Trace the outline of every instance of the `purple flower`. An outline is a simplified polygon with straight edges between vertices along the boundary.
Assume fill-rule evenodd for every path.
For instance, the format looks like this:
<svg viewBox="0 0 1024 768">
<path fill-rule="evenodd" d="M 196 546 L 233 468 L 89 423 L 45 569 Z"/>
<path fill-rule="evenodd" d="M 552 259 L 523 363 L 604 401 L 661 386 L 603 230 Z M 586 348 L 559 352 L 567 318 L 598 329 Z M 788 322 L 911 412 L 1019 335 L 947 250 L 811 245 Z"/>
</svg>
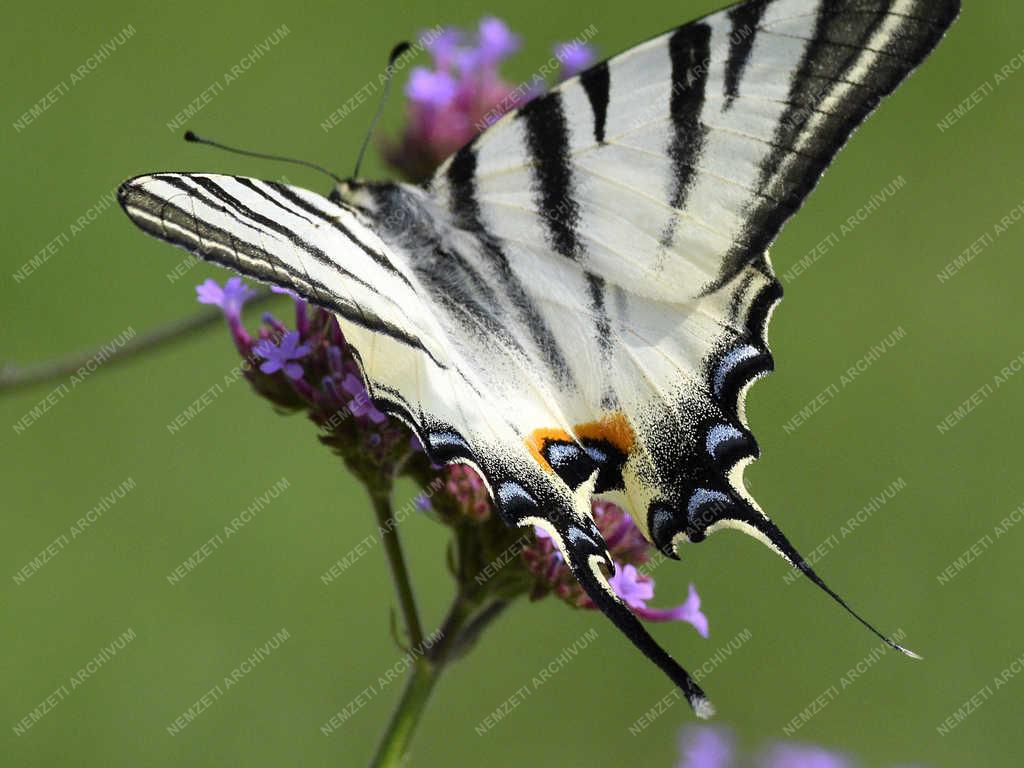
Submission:
<svg viewBox="0 0 1024 768">
<path fill-rule="evenodd" d="M 701 600 L 694 585 L 690 583 L 686 601 L 673 609 L 657 609 L 645 607 L 634 608 L 637 614 L 646 620 L 659 622 L 666 621 L 681 621 L 691 624 L 703 638 L 709 638 L 709 624 L 707 616 L 700 609 Z"/>
<path fill-rule="evenodd" d="M 616 564 L 616 574 L 608 581 L 616 593 L 631 608 L 645 608 L 647 601 L 654 597 L 654 583 L 649 577 L 645 577 L 632 565 L 628 564 L 624 565 Z"/>
<path fill-rule="evenodd" d="M 562 554 L 557 548 L 552 537 L 547 530 L 539 526 L 535 525 L 533 527 L 535 535 L 539 540 L 551 543 L 552 550 L 549 556 L 551 559 L 553 567 L 557 567 L 563 560 Z"/>
<path fill-rule="evenodd" d="M 836 753 L 814 745 L 779 743 L 770 748 L 759 763 L 764 768 L 850 768 L 851 764 L 847 759 Z"/>
<path fill-rule="evenodd" d="M 735 753 L 733 735 L 726 729 L 702 725 L 688 725 L 683 728 L 679 737 L 680 759 L 675 768 L 729 768 L 740 764 Z M 755 761 L 742 760 L 742 765 L 755 765 L 759 768 L 851 768 L 854 764 L 847 757 L 819 746 L 796 743 L 778 742 L 761 752 Z"/>
<path fill-rule="evenodd" d="M 561 65 L 560 78 L 564 80 L 572 77 L 591 66 L 596 61 L 596 54 L 592 46 L 575 41 L 571 41 L 554 46 L 554 53 Z"/>
<path fill-rule="evenodd" d="M 435 72 L 425 68 L 419 67 L 413 70 L 406 87 L 406 93 L 411 102 L 422 105 L 441 109 L 451 103 L 455 98 L 458 86 L 453 76 L 443 70 Z"/>
<path fill-rule="evenodd" d="M 443 29 L 439 35 L 431 37 L 431 31 L 426 31 L 421 34 L 419 39 L 424 41 L 424 46 L 434 59 L 434 63 L 437 68 L 442 70 L 450 67 L 454 64 L 457 51 L 463 35 L 460 30 L 454 27 L 448 27 Z"/>
<path fill-rule="evenodd" d="M 199 303 L 218 306 L 229 319 L 238 318 L 245 302 L 256 293 L 238 277 L 227 278 L 223 288 L 214 279 L 208 279 L 196 287 L 196 292 Z"/>
<path fill-rule="evenodd" d="M 478 29 L 479 51 L 483 63 L 492 64 L 499 62 L 518 50 L 520 45 L 520 40 L 501 19 L 494 17 L 485 17 L 480 21 Z"/>
<path fill-rule="evenodd" d="M 681 758 L 675 768 L 728 768 L 731 764 L 734 750 L 732 736 L 723 729 L 707 726 L 687 726 L 681 732 L 679 742 Z"/>
<path fill-rule="evenodd" d="M 481 520 L 487 519 L 490 515 L 492 504 L 486 485 L 474 469 L 466 465 L 457 464 L 446 467 L 445 471 L 446 477 L 445 488 L 448 493 L 456 502 L 462 513 L 474 519 Z"/>
<path fill-rule="evenodd" d="M 638 616 L 649 621 L 683 621 L 692 625 L 702 637 L 707 638 L 709 634 L 709 625 L 707 617 L 700 610 L 700 598 L 694 585 L 690 583 L 688 596 L 685 602 L 675 608 L 667 609 L 649 608 L 646 603 L 654 597 L 654 582 L 652 578 L 641 573 L 632 565 L 617 565 L 616 574 L 608 581 L 616 593 Z"/>
<path fill-rule="evenodd" d="M 296 328 L 303 337 L 307 336 L 309 329 L 309 320 L 307 312 L 307 301 L 290 289 L 282 287 L 273 284 L 270 289 L 272 293 L 290 296 L 294 301 L 296 321 Z"/>
<path fill-rule="evenodd" d="M 406 86 L 408 121 L 400 141 L 388 144 L 385 150 L 386 159 L 408 179 L 422 182 L 445 159 L 506 112 L 526 102 L 530 96 L 524 88 L 515 88 L 501 77 L 499 70 L 502 61 L 519 48 L 520 40 L 501 19 L 488 17 L 481 20 L 474 35 L 449 27 L 426 44 L 434 60 L 432 68 L 417 67 L 412 71 Z"/>
<path fill-rule="evenodd" d="M 609 578 L 610 586 L 638 617 L 651 621 L 684 621 L 691 624 L 704 638 L 708 637 L 708 618 L 700 611 L 700 597 L 692 584 L 687 600 L 677 607 L 666 609 L 649 608 L 647 603 L 654 598 L 655 583 L 652 577 L 641 572 L 638 567 L 650 561 L 651 547 L 635 524 L 631 516 L 615 504 L 596 499 L 593 503 L 594 520 L 604 538 L 615 565 L 615 574 Z M 552 538 L 544 529 L 535 526 L 536 541 L 523 549 L 522 556 L 526 566 L 536 577 L 535 598 L 551 592 L 571 605 L 588 609 L 597 608 L 576 581 Z"/>
<path fill-rule="evenodd" d="M 270 339 L 261 339 L 253 348 L 254 353 L 266 361 L 259 366 L 262 373 L 271 374 L 281 370 L 290 378 L 294 380 L 300 379 L 303 374 L 302 366 L 293 361 L 301 358 L 309 354 L 310 348 L 308 344 L 300 344 L 300 335 L 296 330 L 284 334 L 279 345 L 275 345 Z"/>
<path fill-rule="evenodd" d="M 362 381 L 354 374 L 348 373 L 342 381 L 342 389 L 352 397 L 348 407 L 355 417 L 365 417 L 375 424 L 381 424 L 387 420 L 386 415 L 375 407 Z"/>
</svg>

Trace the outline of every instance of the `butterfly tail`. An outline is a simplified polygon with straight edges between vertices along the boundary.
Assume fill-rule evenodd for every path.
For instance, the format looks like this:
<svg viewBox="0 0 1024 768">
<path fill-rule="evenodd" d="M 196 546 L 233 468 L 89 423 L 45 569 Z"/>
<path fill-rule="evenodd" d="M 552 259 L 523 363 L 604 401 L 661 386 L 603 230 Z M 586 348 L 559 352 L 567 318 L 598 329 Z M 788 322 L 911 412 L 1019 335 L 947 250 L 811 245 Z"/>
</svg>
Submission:
<svg viewBox="0 0 1024 768">
<path fill-rule="evenodd" d="M 676 662 L 647 631 L 637 617 L 614 591 L 602 570 L 603 565 L 611 575 L 615 573 L 615 566 L 608 552 L 603 538 L 591 519 L 575 515 L 541 517 L 521 518 L 518 525 L 537 525 L 547 530 L 559 547 L 565 561 L 590 599 L 640 651 L 659 667 L 685 695 L 694 712 L 699 718 L 706 719 L 714 715 L 715 709 L 701 688 L 685 669 Z"/>
<path fill-rule="evenodd" d="M 891 647 L 912 658 L 921 658 L 917 653 L 899 644 L 881 632 L 859 614 L 841 597 L 822 580 L 807 561 L 795 548 L 774 522 L 764 514 L 748 506 L 742 514 L 730 515 L 726 522 L 753 536 L 773 549 L 785 559 L 793 568 L 797 569 L 841 606 L 860 623 Z"/>
<path fill-rule="evenodd" d="M 591 556 L 583 563 L 569 562 L 575 576 L 593 602 L 639 650 L 660 668 L 684 694 L 695 714 L 703 720 L 714 716 L 715 709 L 701 688 L 684 668 L 649 634 L 635 614 L 628 607 L 612 590 L 607 579 L 600 569 L 601 564 L 607 562 L 598 556 Z"/>
</svg>

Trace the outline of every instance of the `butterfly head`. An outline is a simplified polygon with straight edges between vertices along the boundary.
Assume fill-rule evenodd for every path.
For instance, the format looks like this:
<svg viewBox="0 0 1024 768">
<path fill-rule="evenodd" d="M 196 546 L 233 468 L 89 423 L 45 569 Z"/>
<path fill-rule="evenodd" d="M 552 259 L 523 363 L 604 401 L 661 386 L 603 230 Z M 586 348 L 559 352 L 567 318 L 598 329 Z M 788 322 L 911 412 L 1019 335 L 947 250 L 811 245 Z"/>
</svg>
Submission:
<svg viewBox="0 0 1024 768">
<path fill-rule="evenodd" d="M 360 205 L 361 202 L 365 204 L 370 201 L 367 191 L 367 183 L 358 179 L 350 178 L 339 181 L 334 187 L 329 195 L 329 199 L 337 203 L 344 203 L 358 207 L 365 207 Z"/>
</svg>

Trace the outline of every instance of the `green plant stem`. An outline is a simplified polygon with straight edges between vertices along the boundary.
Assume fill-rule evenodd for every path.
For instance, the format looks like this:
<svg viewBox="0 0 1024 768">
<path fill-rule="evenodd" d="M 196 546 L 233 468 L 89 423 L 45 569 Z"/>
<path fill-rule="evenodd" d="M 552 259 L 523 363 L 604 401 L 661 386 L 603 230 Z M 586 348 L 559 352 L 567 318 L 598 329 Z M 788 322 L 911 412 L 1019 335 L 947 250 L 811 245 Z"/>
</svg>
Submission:
<svg viewBox="0 0 1024 768">
<path fill-rule="evenodd" d="M 422 652 L 423 635 L 417 607 L 409 575 L 397 531 L 397 524 L 392 515 L 390 484 L 385 488 L 371 490 L 371 498 L 380 531 L 381 538 L 404 619 L 410 647 L 416 652 Z"/>
<path fill-rule="evenodd" d="M 440 675 L 441 667 L 424 662 L 418 661 L 413 665 L 401 697 L 391 717 L 371 764 L 372 768 L 390 768 L 401 766 L 416 728 L 424 712 L 431 693 Z"/>
<path fill-rule="evenodd" d="M 461 592 L 456 595 L 446 618 L 438 632 L 431 636 L 429 649 L 415 645 L 409 653 L 417 655 L 405 687 L 386 728 L 371 764 L 371 768 L 396 768 L 401 765 L 410 745 L 412 737 L 424 713 L 434 687 L 447 664 L 454 656 L 453 651 L 459 648 L 463 640 L 463 629 L 474 625 L 476 616 L 484 615 L 491 616 L 494 612 L 485 607 L 481 612 L 478 604 Z"/>
</svg>

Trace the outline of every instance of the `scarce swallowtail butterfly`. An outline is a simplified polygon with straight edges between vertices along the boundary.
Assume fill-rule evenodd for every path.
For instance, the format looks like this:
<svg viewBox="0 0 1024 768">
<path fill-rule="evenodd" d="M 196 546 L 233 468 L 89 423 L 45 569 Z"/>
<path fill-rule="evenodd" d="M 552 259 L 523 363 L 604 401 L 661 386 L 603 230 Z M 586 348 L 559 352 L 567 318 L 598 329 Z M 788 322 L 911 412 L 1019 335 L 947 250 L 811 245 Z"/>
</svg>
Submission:
<svg viewBox="0 0 1024 768">
<path fill-rule="evenodd" d="M 352 179 L 338 184 L 327 197 L 296 187 L 244 177 L 188 173 L 154 173 L 130 179 L 119 190 L 120 203 L 137 226 L 159 238 L 260 281 L 285 287 L 336 314 L 377 406 L 409 424 L 436 463 L 464 462 L 479 470 L 508 526 L 538 525 L 551 535 L 588 595 L 630 640 L 675 682 L 701 717 L 714 711 L 696 682 L 650 635 L 608 584 L 613 564 L 590 512 L 593 496 L 607 497 L 626 508 L 651 542 L 668 556 L 722 528 L 736 528 L 764 542 L 844 606 L 745 490 L 742 472 L 760 452 L 743 413 L 746 389 L 774 366 L 765 331 L 782 292 L 766 250 L 855 128 L 935 47 L 959 12 L 959 0 L 750 0 L 665 33 L 595 66 L 510 113 L 449 158 L 423 186 Z"/>
</svg>

